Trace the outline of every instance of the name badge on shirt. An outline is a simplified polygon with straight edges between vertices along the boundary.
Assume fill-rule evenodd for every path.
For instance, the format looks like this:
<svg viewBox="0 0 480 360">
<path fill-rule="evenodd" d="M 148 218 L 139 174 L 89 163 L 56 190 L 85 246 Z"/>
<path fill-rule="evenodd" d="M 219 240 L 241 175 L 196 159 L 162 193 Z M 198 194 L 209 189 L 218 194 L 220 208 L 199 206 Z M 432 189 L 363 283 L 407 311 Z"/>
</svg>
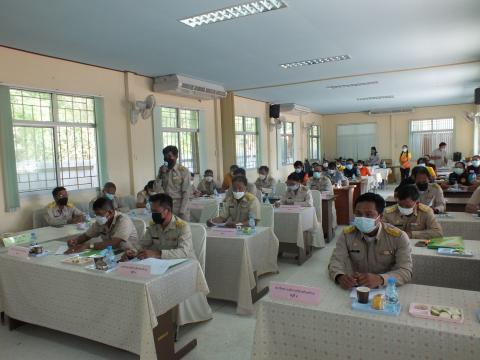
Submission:
<svg viewBox="0 0 480 360">
<path fill-rule="evenodd" d="M 392 255 L 393 253 L 393 251 L 389 250 L 385 250 L 384 252 L 383 250 L 383 255 Z"/>
</svg>

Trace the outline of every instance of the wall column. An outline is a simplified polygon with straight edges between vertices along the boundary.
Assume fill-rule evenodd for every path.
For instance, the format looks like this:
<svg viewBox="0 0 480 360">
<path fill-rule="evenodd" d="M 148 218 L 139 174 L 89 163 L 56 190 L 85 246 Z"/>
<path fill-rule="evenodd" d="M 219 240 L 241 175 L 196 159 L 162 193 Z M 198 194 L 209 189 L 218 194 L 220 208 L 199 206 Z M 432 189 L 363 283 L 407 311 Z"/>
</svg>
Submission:
<svg viewBox="0 0 480 360">
<path fill-rule="evenodd" d="M 236 162 L 235 137 L 235 117 L 234 94 L 233 92 L 228 92 L 226 97 L 220 101 L 221 117 L 221 125 L 222 145 L 223 167 L 224 172 L 229 171 L 229 167 Z"/>
</svg>

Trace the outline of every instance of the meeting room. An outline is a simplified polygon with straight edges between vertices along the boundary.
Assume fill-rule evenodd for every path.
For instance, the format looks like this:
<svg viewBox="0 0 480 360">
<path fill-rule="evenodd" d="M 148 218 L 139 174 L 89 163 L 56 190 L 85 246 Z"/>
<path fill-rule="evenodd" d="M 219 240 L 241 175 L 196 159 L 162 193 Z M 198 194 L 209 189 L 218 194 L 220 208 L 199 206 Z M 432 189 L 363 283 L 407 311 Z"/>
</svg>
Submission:
<svg viewBox="0 0 480 360">
<path fill-rule="evenodd" d="M 135 360 L 362 360 L 480 360 L 480 0 L 435 0 L 388 2 L 377 0 L 177 0 L 173 1 L 85 0 L 0 0 L 0 360 Z"/>
</svg>

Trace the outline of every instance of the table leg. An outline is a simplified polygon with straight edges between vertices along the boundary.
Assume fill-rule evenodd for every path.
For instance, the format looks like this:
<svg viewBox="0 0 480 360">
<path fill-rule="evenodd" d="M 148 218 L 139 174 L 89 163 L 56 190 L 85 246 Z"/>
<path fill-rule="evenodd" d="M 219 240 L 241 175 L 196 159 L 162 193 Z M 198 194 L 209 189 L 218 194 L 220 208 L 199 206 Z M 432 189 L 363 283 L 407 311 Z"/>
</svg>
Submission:
<svg viewBox="0 0 480 360">
<path fill-rule="evenodd" d="M 22 326 L 27 324 L 28 323 L 9 317 L 8 318 L 9 326 L 9 330 L 12 331 Z"/>
<path fill-rule="evenodd" d="M 0 320 L 2 325 L 6 324 L 5 323 L 5 314 L 2 310 L 2 312 L 0 312 Z"/>
<path fill-rule="evenodd" d="M 196 347 L 197 343 L 196 339 L 192 340 L 176 353 L 174 346 L 175 329 L 173 321 L 172 309 L 164 314 L 161 315 L 157 318 L 158 324 L 153 330 L 157 359 L 173 360 L 177 360 L 183 357 Z"/>
<path fill-rule="evenodd" d="M 260 291 L 258 291 L 258 276 L 256 271 L 254 271 L 255 283 L 256 283 L 255 287 L 251 290 L 252 303 L 254 303 L 261 299 L 263 297 L 269 292 L 269 288 L 268 286 L 264 288 Z"/>
</svg>

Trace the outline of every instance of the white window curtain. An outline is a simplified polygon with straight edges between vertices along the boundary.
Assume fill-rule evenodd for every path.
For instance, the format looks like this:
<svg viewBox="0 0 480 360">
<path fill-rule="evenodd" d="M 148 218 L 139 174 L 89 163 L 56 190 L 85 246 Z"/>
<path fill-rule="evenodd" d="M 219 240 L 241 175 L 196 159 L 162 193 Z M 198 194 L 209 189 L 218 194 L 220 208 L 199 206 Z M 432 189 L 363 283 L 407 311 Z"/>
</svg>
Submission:
<svg viewBox="0 0 480 360">
<path fill-rule="evenodd" d="M 445 142 L 447 145 L 446 151 L 449 158 L 451 158 L 453 154 L 454 144 L 454 118 L 447 118 L 445 119 L 437 119 L 415 120 L 411 120 L 410 133 L 410 146 L 413 158 L 417 159 L 426 155 L 430 155 L 438 146 L 441 142 Z"/>
<path fill-rule="evenodd" d="M 376 146 L 376 123 L 370 123 L 366 124 L 359 124 L 337 125 L 337 157 L 352 158 L 355 160 L 367 160 L 370 155 L 370 149 L 372 146 Z"/>
</svg>

